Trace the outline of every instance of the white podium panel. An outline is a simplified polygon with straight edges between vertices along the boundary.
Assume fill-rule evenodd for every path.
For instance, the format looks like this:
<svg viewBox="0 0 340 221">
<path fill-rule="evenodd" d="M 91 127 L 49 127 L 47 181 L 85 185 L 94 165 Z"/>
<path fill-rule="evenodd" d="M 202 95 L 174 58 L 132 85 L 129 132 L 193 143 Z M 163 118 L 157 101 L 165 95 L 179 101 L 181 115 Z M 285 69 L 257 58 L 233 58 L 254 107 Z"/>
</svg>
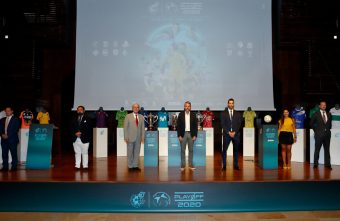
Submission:
<svg viewBox="0 0 340 221">
<path fill-rule="evenodd" d="M 206 156 L 214 156 L 214 128 L 203 128 L 204 131 L 206 131 Z"/>
<path fill-rule="evenodd" d="M 28 139 L 29 137 L 29 129 L 23 128 L 22 127 L 19 131 L 19 141 L 17 150 L 18 158 L 18 162 L 21 163 L 25 163 L 27 158 Z"/>
<path fill-rule="evenodd" d="M 108 129 L 106 128 L 93 128 L 93 155 L 95 158 L 106 157 L 108 156 Z"/>
<path fill-rule="evenodd" d="M 340 129 L 332 129 L 331 131 L 332 133 L 330 145 L 330 150 L 331 164 L 334 165 L 340 165 Z"/>
<path fill-rule="evenodd" d="M 159 134 L 159 156 L 168 156 L 168 133 L 169 129 L 167 128 L 158 128 Z"/>
<path fill-rule="evenodd" d="M 314 162 L 315 143 L 314 132 L 311 128 L 310 131 L 310 163 L 313 164 Z M 319 164 L 324 164 L 324 150 L 322 146 L 319 154 Z"/>
<path fill-rule="evenodd" d="M 0 162 L 1 166 L 3 162 L 2 156 L 2 152 L 1 141 L 1 136 L 0 138 Z M 8 162 L 11 163 L 12 161 L 11 153 L 9 151 L 9 158 Z"/>
<path fill-rule="evenodd" d="M 297 142 L 293 144 L 292 149 L 292 156 L 291 161 L 296 162 L 305 162 L 306 156 L 306 130 L 304 129 L 296 129 L 297 138 Z M 314 152 L 313 153 L 314 155 Z"/>
<path fill-rule="evenodd" d="M 117 128 L 117 157 L 120 156 L 127 156 L 127 146 L 124 140 L 124 129 L 122 128 Z M 140 156 L 144 156 L 144 143 L 141 144 Z"/>
<path fill-rule="evenodd" d="M 243 156 L 246 157 L 254 157 L 255 155 L 255 128 L 243 128 Z"/>
</svg>

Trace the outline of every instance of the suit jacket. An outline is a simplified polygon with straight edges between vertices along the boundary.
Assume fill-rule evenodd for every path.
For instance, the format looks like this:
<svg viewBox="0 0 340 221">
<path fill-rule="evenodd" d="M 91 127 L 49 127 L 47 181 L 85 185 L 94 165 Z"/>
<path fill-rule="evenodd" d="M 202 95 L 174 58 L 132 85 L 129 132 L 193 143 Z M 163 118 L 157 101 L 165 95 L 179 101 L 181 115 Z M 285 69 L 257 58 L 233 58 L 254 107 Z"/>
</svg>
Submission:
<svg viewBox="0 0 340 221">
<path fill-rule="evenodd" d="M 140 114 L 138 114 L 138 128 L 136 125 L 135 114 L 133 113 L 129 113 L 131 114 L 127 114 L 124 120 L 124 139 L 127 140 L 129 141 L 127 142 L 140 142 L 144 137 L 145 132 L 144 117 Z M 141 140 L 137 140 L 138 137 Z"/>
<path fill-rule="evenodd" d="M 74 134 L 77 132 L 81 132 L 81 134 L 80 138 L 83 144 L 84 143 L 88 143 L 91 141 L 91 137 L 92 127 L 90 119 L 84 114 L 80 123 L 78 121 L 78 114 L 75 118 L 72 123 L 73 142 L 75 142 L 78 137 Z"/>
<path fill-rule="evenodd" d="M 8 142 L 14 144 L 19 142 L 18 132 L 20 127 L 20 121 L 17 117 L 13 116 L 12 116 L 7 128 L 7 133 L 8 139 L 1 139 L 1 143 L 6 142 Z M 0 135 L 5 134 L 5 127 L 6 117 L 0 120 Z"/>
<path fill-rule="evenodd" d="M 184 137 L 185 131 L 185 112 L 183 111 L 179 113 L 177 121 L 177 133 L 178 137 Z M 197 137 L 198 128 L 198 124 L 196 115 L 194 112 L 190 111 L 190 131 L 191 137 Z"/>
<path fill-rule="evenodd" d="M 239 112 L 234 110 L 233 111 L 233 117 L 231 122 L 229 114 L 229 109 L 227 109 L 221 113 L 221 125 L 223 129 L 223 133 L 226 135 L 231 129 L 232 127 L 232 131 L 234 131 L 237 135 L 240 131 L 241 127 L 243 118 Z"/>
<path fill-rule="evenodd" d="M 328 112 L 326 112 L 327 117 L 327 121 L 328 122 L 324 123 L 322 115 L 320 111 L 316 111 L 318 112 L 315 112 L 311 119 L 310 123 L 310 127 L 313 129 L 316 136 L 320 136 L 324 134 L 325 133 L 331 134 L 331 132 L 330 130 L 332 126 L 332 117 L 330 113 Z"/>
</svg>

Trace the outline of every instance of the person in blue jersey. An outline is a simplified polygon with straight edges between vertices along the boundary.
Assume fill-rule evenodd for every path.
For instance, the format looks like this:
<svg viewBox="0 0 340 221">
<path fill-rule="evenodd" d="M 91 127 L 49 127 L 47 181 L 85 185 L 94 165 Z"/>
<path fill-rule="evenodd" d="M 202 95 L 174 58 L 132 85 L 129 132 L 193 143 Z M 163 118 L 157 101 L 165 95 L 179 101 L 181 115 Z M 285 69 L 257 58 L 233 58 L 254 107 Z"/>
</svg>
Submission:
<svg viewBox="0 0 340 221">
<path fill-rule="evenodd" d="M 300 105 L 296 105 L 294 109 L 292 110 L 291 115 L 295 122 L 295 128 L 298 129 L 303 129 L 304 127 L 304 123 L 307 116 L 306 117 L 306 112 L 302 106 Z"/>
<path fill-rule="evenodd" d="M 164 107 L 162 107 L 160 111 L 158 113 L 158 128 L 168 128 L 168 124 L 169 118 L 168 112 L 166 111 Z"/>
</svg>

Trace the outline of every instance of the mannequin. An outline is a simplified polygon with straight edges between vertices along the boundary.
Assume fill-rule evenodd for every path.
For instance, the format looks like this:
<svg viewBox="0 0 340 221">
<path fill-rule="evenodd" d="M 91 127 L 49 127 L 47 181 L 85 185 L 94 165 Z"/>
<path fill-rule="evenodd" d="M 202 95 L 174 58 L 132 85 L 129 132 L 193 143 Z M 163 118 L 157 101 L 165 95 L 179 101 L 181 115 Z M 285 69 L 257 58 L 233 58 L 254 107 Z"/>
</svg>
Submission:
<svg viewBox="0 0 340 221">
<path fill-rule="evenodd" d="M 148 113 L 149 112 L 145 111 L 144 107 L 141 107 L 139 113 L 140 114 L 144 117 L 144 124 L 147 129 L 148 126 L 147 117 Z"/>
<path fill-rule="evenodd" d="M 314 108 L 311 109 L 309 114 L 309 118 L 311 119 L 315 113 L 319 111 L 319 106 L 317 103 L 314 107 Z"/>
<path fill-rule="evenodd" d="M 118 112 L 117 110 L 116 117 L 117 122 L 118 120 L 117 128 L 123 128 L 124 126 L 124 120 L 125 118 L 128 113 L 124 108 L 125 107 L 121 107 L 121 108 Z"/>
<path fill-rule="evenodd" d="M 255 111 L 253 111 L 251 107 L 248 107 L 246 111 L 244 111 L 243 116 L 243 117 L 245 120 L 245 128 L 254 128 L 254 119 L 256 118 L 256 114 Z"/>
<path fill-rule="evenodd" d="M 294 109 L 293 109 L 291 113 L 292 117 L 295 121 L 295 125 L 296 129 L 303 129 L 304 127 L 304 122 L 306 118 L 306 113 L 303 107 L 299 104 L 297 104 Z"/>
<path fill-rule="evenodd" d="M 38 112 L 37 119 L 39 122 L 39 124 L 49 124 L 50 119 L 49 112 L 47 112 L 45 108 L 41 108 L 41 110 L 42 111 Z"/>
<path fill-rule="evenodd" d="M 99 128 L 103 128 L 107 127 L 106 123 L 108 116 L 108 115 L 103 109 L 103 107 L 99 107 L 98 111 L 95 112 L 96 120 L 96 127 Z"/>
<path fill-rule="evenodd" d="M 330 113 L 332 114 L 332 129 L 340 129 L 340 104 L 335 104 L 335 107 L 334 107 L 330 109 Z"/>
<path fill-rule="evenodd" d="M 211 112 L 209 107 L 207 107 L 205 111 L 203 113 L 203 128 L 211 128 L 213 127 L 212 123 L 214 120 L 214 115 L 212 111 Z"/>
<path fill-rule="evenodd" d="M 167 128 L 168 126 L 169 117 L 167 112 L 166 111 L 164 107 L 162 107 L 160 111 L 159 111 L 157 115 L 158 115 L 158 128 Z"/>
<path fill-rule="evenodd" d="M 22 111 L 19 118 L 22 120 L 21 128 L 26 129 L 30 128 L 30 124 L 31 125 L 34 118 L 33 113 L 27 108 L 23 111 Z"/>
</svg>

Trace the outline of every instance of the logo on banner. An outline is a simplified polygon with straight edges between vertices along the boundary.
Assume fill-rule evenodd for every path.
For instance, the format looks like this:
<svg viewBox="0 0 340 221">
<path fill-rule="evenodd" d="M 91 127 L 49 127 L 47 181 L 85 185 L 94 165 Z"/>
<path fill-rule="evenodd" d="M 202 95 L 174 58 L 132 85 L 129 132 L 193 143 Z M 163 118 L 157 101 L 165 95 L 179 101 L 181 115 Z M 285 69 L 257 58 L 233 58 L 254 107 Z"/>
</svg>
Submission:
<svg viewBox="0 0 340 221">
<path fill-rule="evenodd" d="M 153 195 L 153 204 L 157 207 L 162 207 L 164 208 L 169 206 L 171 202 L 170 196 L 167 193 L 163 192 L 158 192 Z"/>
<path fill-rule="evenodd" d="M 43 141 L 47 139 L 48 132 L 46 128 L 38 128 L 36 129 L 35 130 L 35 134 L 34 136 L 37 141 Z"/>
<path fill-rule="evenodd" d="M 137 194 L 133 194 L 130 198 L 130 203 L 133 207 L 138 208 L 142 207 L 145 203 L 145 199 L 144 198 L 145 196 L 145 192 L 140 192 Z"/>
<path fill-rule="evenodd" d="M 175 192 L 174 195 L 174 204 L 179 208 L 199 208 L 203 206 L 204 198 L 204 192 Z"/>
</svg>

